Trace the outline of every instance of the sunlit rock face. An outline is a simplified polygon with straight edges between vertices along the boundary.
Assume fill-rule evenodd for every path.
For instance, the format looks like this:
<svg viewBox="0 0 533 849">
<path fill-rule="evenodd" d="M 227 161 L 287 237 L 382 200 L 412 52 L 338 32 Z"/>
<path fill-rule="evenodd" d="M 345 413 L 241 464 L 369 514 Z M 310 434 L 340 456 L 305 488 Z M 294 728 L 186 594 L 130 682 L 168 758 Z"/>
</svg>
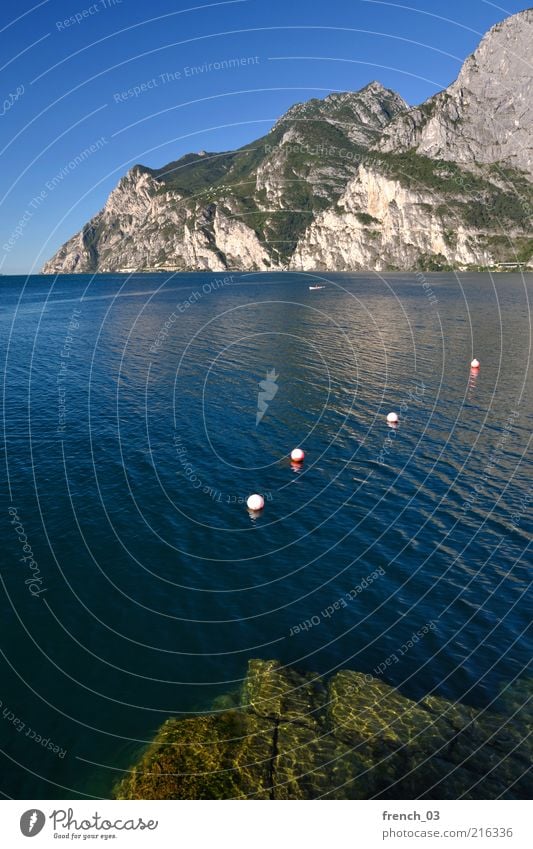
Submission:
<svg viewBox="0 0 533 849">
<path fill-rule="evenodd" d="M 319 215 L 300 240 L 290 261 L 290 268 L 295 270 L 334 269 L 339 271 L 363 269 L 372 269 L 376 271 L 411 269 L 431 270 L 451 266 L 487 265 L 492 261 L 489 243 L 480 231 L 465 224 L 462 219 L 464 197 L 448 193 L 441 204 L 435 204 L 435 191 L 413 182 L 410 187 L 400 176 L 391 176 L 376 169 L 361 166 L 357 175 L 349 184 L 337 204 Z M 522 232 L 517 227 L 515 235 L 520 241 Z"/>
<path fill-rule="evenodd" d="M 429 100 L 420 107 L 392 121 L 385 130 L 379 148 L 389 151 L 414 150 L 422 155 L 468 165 L 499 163 L 521 170 L 533 180 L 533 102 L 531 57 L 533 40 L 533 9 L 529 9 L 508 18 L 495 26 L 485 35 L 477 49 L 465 62 L 457 79 L 449 88 Z"/>
<path fill-rule="evenodd" d="M 466 798 L 528 798 L 527 772 L 533 752 L 527 729 L 531 723 L 531 710 L 526 710 L 532 682 L 523 680 L 512 686 L 499 703 L 502 715 L 430 696 L 415 702 L 380 680 L 356 671 L 342 670 L 327 680 L 314 673 L 303 673 L 274 661 L 252 660 L 241 692 L 216 699 L 214 713 L 165 722 L 148 750 L 115 789 L 117 799 L 269 799 Z"/>
<path fill-rule="evenodd" d="M 103 208 L 44 265 L 43 273 L 223 270 L 443 270 L 514 266 L 533 267 L 531 216 L 533 212 L 533 170 L 532 147 L 533 108 L 530 51 L 533 40 L 533 10 L 526 10 L 493 27 L 464 65 L 452 86 L 411 110 L 398 94 L 373 81 L 358 92 L 335 93 L 292 106 L 265 136 L 234 152 L 189 154 L 157 170 L 136 164 L 120 181 Z"/>
</svg>

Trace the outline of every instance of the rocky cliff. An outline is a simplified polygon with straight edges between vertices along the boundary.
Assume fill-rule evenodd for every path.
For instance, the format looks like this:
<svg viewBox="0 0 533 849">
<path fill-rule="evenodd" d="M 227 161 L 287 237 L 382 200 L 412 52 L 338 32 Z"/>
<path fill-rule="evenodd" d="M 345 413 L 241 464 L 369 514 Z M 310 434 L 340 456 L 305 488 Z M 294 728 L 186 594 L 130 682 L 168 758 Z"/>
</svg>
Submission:
<svg viewBox="0 0 533 849">
<path fill-rule="evenodd" d="M 167 270 L 369 269 L 391 270 L 493 267 L 507 263 L 533 266 L 532 210 L 533 190 L 531 66 L 527 60 L 533 37 L 533 9 L 512 16 L 490 30 L 464 64 L 457 80 L 446 90 L 411 110 L 400 96 L 374 81 L 359 92 L 336 93 L 292 106 L 266 136 L 234 152 L 190 154 L 157 170 L 137 165 L 123 177 L 100 212 L 44 265 L 43 273 Z"/>
<path fill-rule="evenodd" d="M 420 154 L 436 159 L 449 160 L 471 167 L 481 164 L 504 164 L 524 172 L 533 179 L 533 103 L 531 54 L 533 39 L 533 8 L 506 19 L 494 27 L 485 35 L 476 51 L 466 60 L 457 79 L 449 88 L 393 121 L 386 127 L 379 148 L 390 151 L 415 150 Z"/>
</svg>

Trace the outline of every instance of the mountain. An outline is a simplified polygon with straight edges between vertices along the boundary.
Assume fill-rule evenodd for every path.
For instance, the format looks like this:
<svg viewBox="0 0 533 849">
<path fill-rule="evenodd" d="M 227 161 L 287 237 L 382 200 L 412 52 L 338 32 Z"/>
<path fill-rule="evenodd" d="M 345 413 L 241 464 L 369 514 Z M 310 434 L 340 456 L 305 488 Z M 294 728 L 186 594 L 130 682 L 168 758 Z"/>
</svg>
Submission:
<svg viewBox="0 0 533 849">
<path fill-rule="evenodd" d="M 502 163 L 525 172 L 531 177 L 533 170 L 533 105 L 532 76 L 533 8 L 511 17 L 493 27 L 482 40 L 477 50 L 466 60 L 456 81 L 445 91 L 431 98 L 419 108 L 400 116 L 387 127 L 380 148 L 389 151 L 411 150 L 434 159 L 450 160 L 464 165 Z"/>
<path fill-rule="evenodd" d="M 532 9 L 514 15 L 491 29 L 464 64 L 455 83 L 420 106 L 411 109 L 399 95 L 374 81 L 358 92 L 335 93 L 292 106 L 267 135 L 236 151 L 191 153 L 157 170 L 136 164 L 112 191 L 104 207 L 44 265 L 43 273 L 167 270 L 354 270 L 358 269 L 391 270 L 492 267 L 502 263 L 523 263 L 533 267 L 533 241 L 530 224 L 533 191 L 531 66 L 527 62 L 533 37 Z"/>
</svg>

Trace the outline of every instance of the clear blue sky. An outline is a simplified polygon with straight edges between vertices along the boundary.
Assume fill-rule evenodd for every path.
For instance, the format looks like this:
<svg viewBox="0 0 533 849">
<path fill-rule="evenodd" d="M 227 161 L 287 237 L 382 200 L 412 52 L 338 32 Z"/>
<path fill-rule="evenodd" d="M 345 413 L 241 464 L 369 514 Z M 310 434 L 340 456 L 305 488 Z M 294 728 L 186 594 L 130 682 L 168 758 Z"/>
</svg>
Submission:
<svg viewBox="0 0 533 849">
<path fill-rule="evenodd" d="M 496 22 L 527 7 L 525 3 L 502 0 L 502 5 L 476 0 L 408 0 L 404 3 L 369 0 L 330 0 L 320 3 L 298 0 L 236 0 L 224 3 L 121 0 L 2 0 L 0 11 L 1 60 L 0 147 L 1 152 L 0 271 L 4 273 L 36 272 L 48 257 L 104 204 L 107 195 L 122 174 L 136 162 L 158 167 L 190 150 L 225 150 L 237 147 L 263 134 L 292 103 L 337 90 L 356 90 L 375 78 L 399 92 L 411 105 L 421 102 L 454 80 L 465 57 L 475 48 L 482 34 Z M 240 68 L 192 74 L 187 69 L 240 57 L 251 60 Z M 96 150 L 74 169 L 68 169 L 68 162 L 103 137 Z M 127 90 L 145 83 L 145 90 L 138 96 L 122 96 Z M 18 226 L 20 231 L 7 251 L 4 247 Z"/>
</svg>

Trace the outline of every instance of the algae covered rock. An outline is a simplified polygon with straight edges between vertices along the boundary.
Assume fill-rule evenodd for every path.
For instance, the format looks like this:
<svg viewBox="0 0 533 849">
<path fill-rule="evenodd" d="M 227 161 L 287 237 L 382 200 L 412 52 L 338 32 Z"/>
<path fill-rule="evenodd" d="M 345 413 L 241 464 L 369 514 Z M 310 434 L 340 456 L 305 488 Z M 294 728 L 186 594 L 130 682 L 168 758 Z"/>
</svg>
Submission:
<svg viewBox="0 0 533 849">
<path fill-rule="evenodd" d="M 125 776 L 116 789 L 116 797 L 124 799 L 217 799 L 254 797 L 269 798 L 269 767 L 274 726 L 266 720 L 234 711 L 179 720 L 171 719 L 164 723 L 150 747 L 137 765 Z"/>
<path fill-rule="evenodd" d="M 368 782 L 365 778 L 369 764 L 330 732 L 317 735 L 308 727 L 292 723 L 280 723 L 277 741 L 277 754 L 275 766 L 275 799 L 304 799 L 331 798 L 340 799 L 367 798 Z"/>
<path fill-rule="evenodd" d="M 418 703 L 407 698 L 394 688 L 371 676 L 345 670 L 334 676 L 330 681 L 328 711 L 336 734 L 347 743 L 370 750 L 376 754 L 407 747 L 413 749 L 434 750 L 445 743 L 453 734 L 453 726 L 444 716 L 429 712 L 423 702 Z"/>
<path fill-rule="evenodd" d="M 344 669 L 326 681 L 316 674 L 285 667 L 277 661 L 252 660 L 240 696 L 217 697 L 216 713 L 166 721 L 143 756 L 116 787 L 115 796 L 121 799 L 265 799 L 466 798 L 528 798 L 532 791 L 527 778 L 533 752 L 528 737 L 531 727 L 531 712 L 526 709 L 532 682 L 521 682 L 505 696 L 513 712 L 506 715 L 447 701 L 432 695 L 415 702 L 379 679 Z"/>
<path fill-rule="evenodd" d="M 249 664 L 247 677 L 243 689 L 243 701 L 251 710 L 259 715 L 285 721 L 296 719 L 312 727 L 321 720 L 326 696 L 326 689 L 323 682 L 316 673 L 301 673 L 289 667 L 284 667 L 277 661 L 252 660 Z"/>
<path fill-rule="evenodd" d="M 398 691 L 381 681 L 361 673 L 344 670 L 335 675 L 330 681 L 328 711 L 337 735 L 349 744 L 374 745 L 384 744 L 394 748 L 402 745 L 413 726 L 424 724 L 427 719 L 427 713 L 420 709 L 417 704 L 400 695 Z"/>
</svg>

